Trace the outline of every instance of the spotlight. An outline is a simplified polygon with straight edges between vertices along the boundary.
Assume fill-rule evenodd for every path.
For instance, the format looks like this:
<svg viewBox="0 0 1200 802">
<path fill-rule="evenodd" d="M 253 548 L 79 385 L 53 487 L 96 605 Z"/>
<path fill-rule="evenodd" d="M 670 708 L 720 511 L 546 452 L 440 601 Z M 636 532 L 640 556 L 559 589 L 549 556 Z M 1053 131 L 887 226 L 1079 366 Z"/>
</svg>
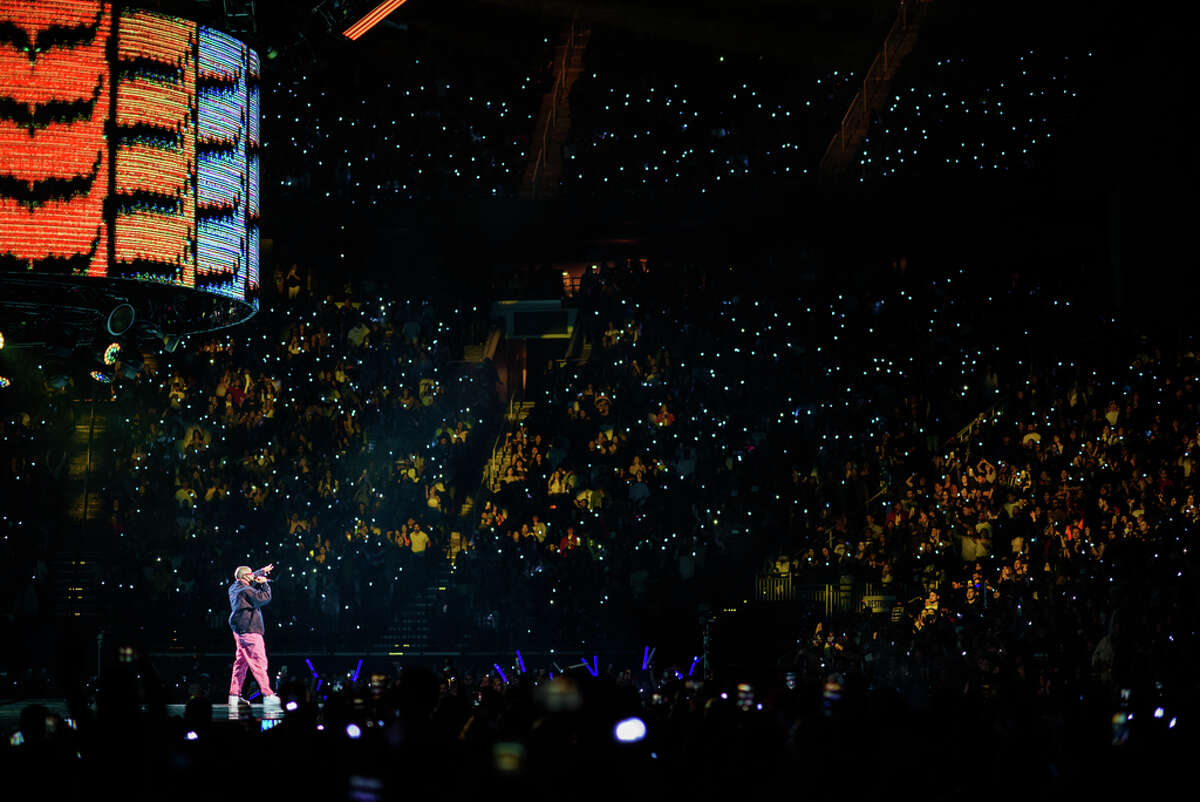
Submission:
<svg viewBox="0 0 1200 802">
<path fill-rule="evenodd" d="M 92 370 L 89 375 L 96 381 L 103 383 L 111 383 L 113 379 L 113 376 L 111 372 L 96 370 Z"/>
<path fill-rule="evenodd" d="M 102 359 L 104 364 L 108 366 L 115 364 L 121 351 L 121 347 L 119 343 L 113 342 L 106 347 L 103 353 Z"/>
<path fill-rule="evenodd" d="M 125 333 L 133 324 L 135 320 L 135 312 L 133 307 L 127 303 L 121 303 L 114 308 L 109 314 L 106 321 L 106 330 L 112 336 L 119 336 Z"/>
<path fill-rule="evenodd" d="M 0 350 L 4 350 L 3 349 L 5 345 L 5 339 L 4 335 L 2 331 L 0 331 Z"/>
<path fill-rule="evenodd" d="M 0 376 L 0 389 L 4 389 L 9 387 L 13 384 L 10 379 L 4 376 Z"/>
</svg>

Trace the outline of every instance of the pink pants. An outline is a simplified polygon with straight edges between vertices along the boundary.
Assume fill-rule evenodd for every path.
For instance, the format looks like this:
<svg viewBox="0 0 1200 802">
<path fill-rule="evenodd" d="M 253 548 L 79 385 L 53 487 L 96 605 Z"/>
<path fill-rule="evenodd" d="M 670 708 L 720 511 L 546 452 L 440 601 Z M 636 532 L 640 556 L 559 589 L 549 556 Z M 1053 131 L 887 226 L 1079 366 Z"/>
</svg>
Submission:
<svg viewBox="0 0 1200 802">
<path fill-rule="evenodd" d="M 240 696 L 248 669 L 257 683 L 264 697 L 275 695 L 271 689 L 267 669 L 268 665 L 263 635 L 258 633 L 242 634 L 234 634 L 236 654 L 232 672 L 230 696 Z"/>
</svg>

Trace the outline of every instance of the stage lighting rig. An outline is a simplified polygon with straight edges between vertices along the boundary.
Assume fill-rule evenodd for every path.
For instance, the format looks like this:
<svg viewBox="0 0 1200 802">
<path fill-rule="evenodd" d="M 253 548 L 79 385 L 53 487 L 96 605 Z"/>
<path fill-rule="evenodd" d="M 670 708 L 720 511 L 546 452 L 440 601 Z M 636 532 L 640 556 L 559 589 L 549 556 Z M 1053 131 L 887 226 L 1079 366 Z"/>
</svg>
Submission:
<svg viewBox="0 0 1200 802">
<path fill-rule="evenodd" d="M 132 380 L 136 378 L 144 366 L 144 360 L 141 354 L 137 350 L 131 349 L 123 357 L 116 366 L 119 373 L 122 377 L 128 380 Z"/>
<path fill-rule="evenodd" d="M 134 307 L 128 303 L 120 303 L 111 310 L 107 317 L 105 327 L 107 332 L 112 336 L 120 336 L 129 330 L 133 325 L 136 319 Z"/>
</svg>

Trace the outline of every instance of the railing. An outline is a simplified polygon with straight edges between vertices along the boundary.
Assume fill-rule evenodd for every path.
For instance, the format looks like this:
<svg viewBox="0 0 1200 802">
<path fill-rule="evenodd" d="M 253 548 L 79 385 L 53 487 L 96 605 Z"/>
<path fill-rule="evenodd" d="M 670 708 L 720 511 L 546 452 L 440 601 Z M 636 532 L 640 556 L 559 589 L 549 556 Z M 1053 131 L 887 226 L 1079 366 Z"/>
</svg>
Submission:
<svg viewBox="0 0 1200 802">
<path fill-rule="evenodd" d="M 889 79 L 889 64 L 894 63 L 894 55 L 901 45 L 901 39 L 909 27 L 910 21 L 907 0 L 901 0 L 897 15 L 881 47 L 864 76 L 862 86 L 855 95 L 842 119 L 821 160 L 824 165 L 834 152 L 844 154 L 847 149 L 847 141 L 853 139 L 854 132 L 866 129 L 869 123 L 871 90 L 872 81 L 885 84 Z M 912 22 L 917 22 L 914 16 Z"/>
<path fill-rule="evenodd" d="M 996 404 L 977 414 L 969 423 L 946 440 L 945 446 L 955 443 L 965 442 L 972 434 L 986 422 L 989 422 L 1001 413 Z"/>
<path fill-rule="evenodd" d="M 876 613 L 890 612 L 897 598 L 893 588 L 872 583 L 850 584 L 806 584 L 793 577 L 757 576 L 756 581 L 755 600 L 765 602 L 787 602 L 804 604 L 821 609 L 826 616 L 836 613 L 858 613 L 865 605 Z"/>
<path fill-rule="evenodd" d="M 514 391 L 510 396 L 508 407 L 504 417 L 504 423 L 494 441 L 484 474 L 482 484 L 489 492 L 494 493 L 498 490 L 498 481 L 499 465 L 497 459 L 501 450 L 501 445 L 505 436 L 509 431 L 516 418 L 516 412 L 520 406 L 522 395 L 519 391 Z"/>
<path fill-rule="evenodd" d="M 565 85 L 568 67 L 573 57 L 575 45 L 575 19 L 572 18 L 561 62 L 556 69 L 554 83 L 549 94 L 552 98 L 541 133 L 538 149 L 531 172 L 530 188 L 531 196 L 536 198 L 539 178 L 545 163 L 551 134 L 557 123 L 558 108 L 562 100 L 562 92 Z"/>
</svg>

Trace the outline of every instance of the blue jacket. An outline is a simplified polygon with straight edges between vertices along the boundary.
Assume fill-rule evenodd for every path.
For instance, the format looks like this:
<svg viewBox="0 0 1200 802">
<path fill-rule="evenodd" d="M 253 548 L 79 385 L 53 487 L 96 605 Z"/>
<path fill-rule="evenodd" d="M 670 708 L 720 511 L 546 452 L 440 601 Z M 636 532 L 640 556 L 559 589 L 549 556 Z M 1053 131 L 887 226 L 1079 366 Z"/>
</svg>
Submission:
<svg viewBox="0 0 1200 802">
<path fill-rule="evenodd" d="M 260 608 L 270 602 L 272 597 L 271 587 L 269 583 L 253 583 L 246 585 L 236 580 L 228 589 L 231 611 L 229 622 L 234 634 L 264 634 L 263 616 Z"/>
</svg>

